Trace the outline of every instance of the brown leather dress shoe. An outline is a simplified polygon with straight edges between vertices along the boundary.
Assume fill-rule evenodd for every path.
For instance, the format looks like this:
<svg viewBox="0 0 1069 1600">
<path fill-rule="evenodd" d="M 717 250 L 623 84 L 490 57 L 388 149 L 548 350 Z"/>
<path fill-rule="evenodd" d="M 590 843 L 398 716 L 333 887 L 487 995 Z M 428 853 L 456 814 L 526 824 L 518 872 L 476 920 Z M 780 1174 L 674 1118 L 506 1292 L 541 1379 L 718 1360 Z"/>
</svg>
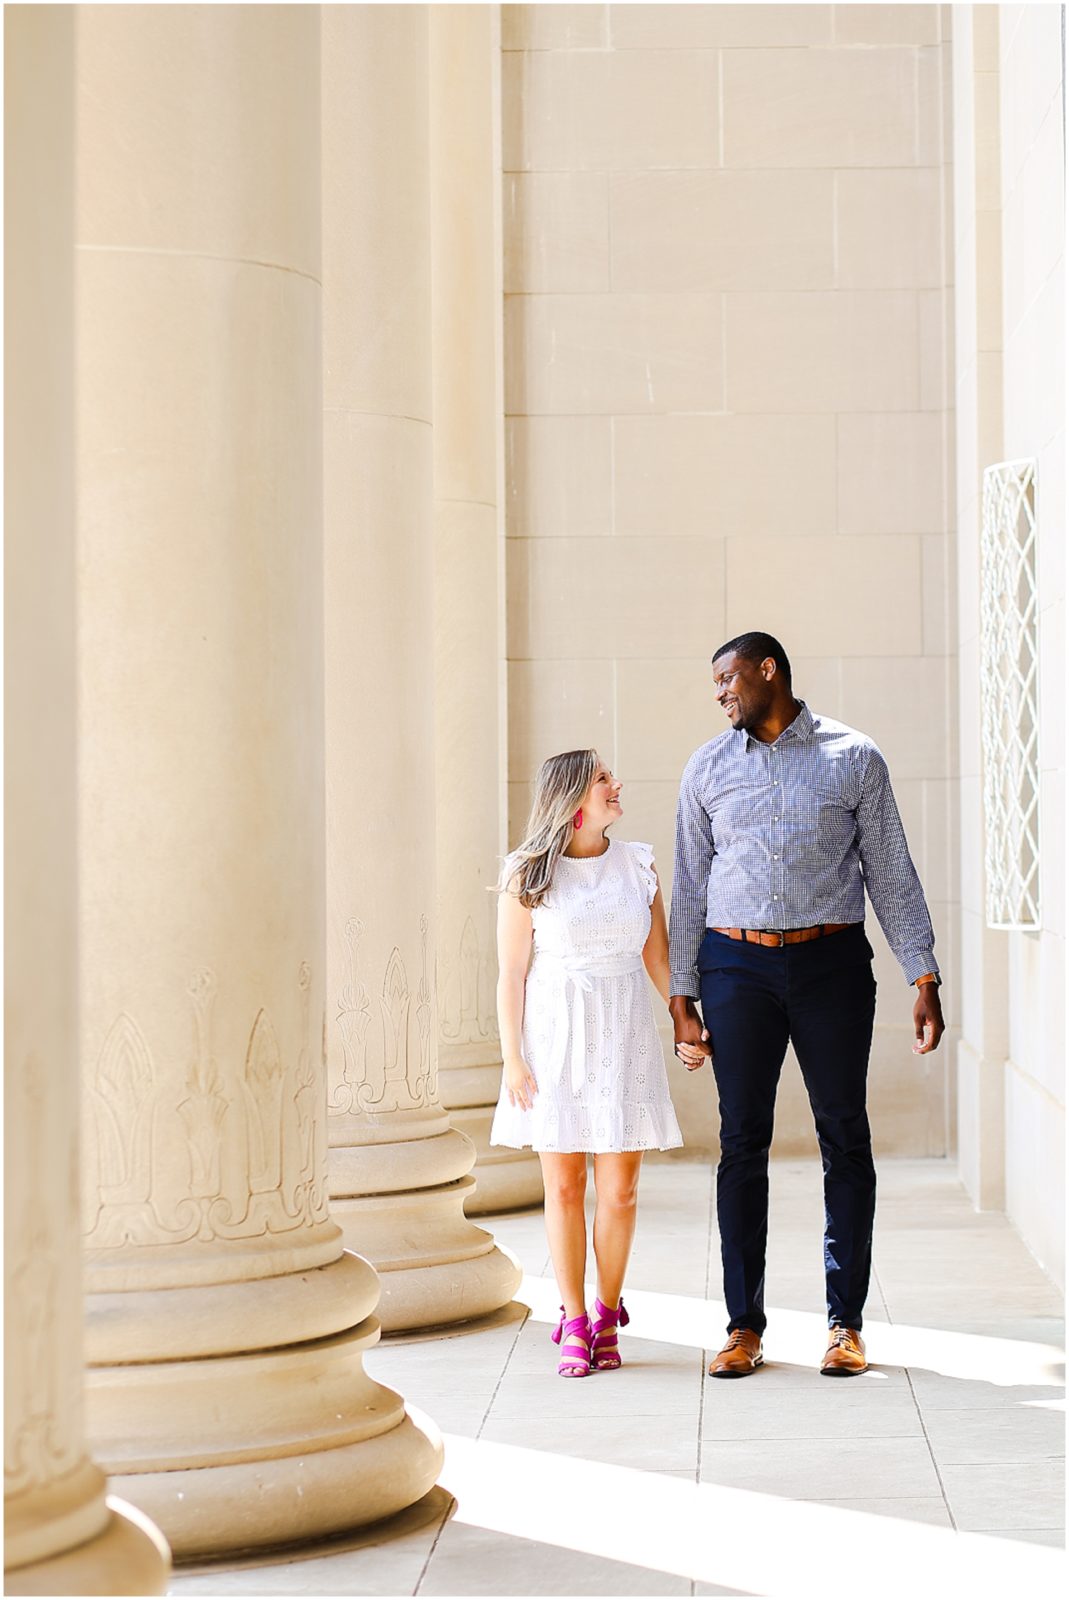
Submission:
<svg viewBox="0 0 1069 1600">
<path fill-rule="evenodd" d="M 835 1326 L 830 1329 L 828 1345 L 820 1373 L 830 1376 L 849 1376 L 863 1374 L 868 1368 L 864 1345 L 860 1335 L 857 1331 L 846 1327 Z"/>
<path fill-rule="evenodd" d="M 762 1344 L 760 1336 L 754 1331 L 747 1329 L 735 1329 L 730 1335 L 728 1341 L 709 1365 L 708 1371 L 711 1376 L 719 1378 L 738 1378 L 752 1373 L 763 1364 Z"/>
</svg>

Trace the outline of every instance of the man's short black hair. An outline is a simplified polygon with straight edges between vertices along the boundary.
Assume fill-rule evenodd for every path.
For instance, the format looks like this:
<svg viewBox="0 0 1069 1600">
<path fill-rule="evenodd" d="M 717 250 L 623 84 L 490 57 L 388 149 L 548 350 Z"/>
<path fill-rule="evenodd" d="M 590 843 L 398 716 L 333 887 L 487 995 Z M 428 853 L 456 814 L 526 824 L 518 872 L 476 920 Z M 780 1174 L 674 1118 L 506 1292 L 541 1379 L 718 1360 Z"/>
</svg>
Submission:
<svg viewBox="0 0 1069 1600">
<path fill-rule="evenodd" d="M 713 653 L 713 662 L 727 654 L 735 654 L 756 665 L 768 657 L 775 661 L 778 670 L 784 677 L 787 687 L 791 686 L 791 669 L 789 660 L 783 647 L 775 637 L 765 632 L 746 632 L 726 642 Z"/>
</svg>

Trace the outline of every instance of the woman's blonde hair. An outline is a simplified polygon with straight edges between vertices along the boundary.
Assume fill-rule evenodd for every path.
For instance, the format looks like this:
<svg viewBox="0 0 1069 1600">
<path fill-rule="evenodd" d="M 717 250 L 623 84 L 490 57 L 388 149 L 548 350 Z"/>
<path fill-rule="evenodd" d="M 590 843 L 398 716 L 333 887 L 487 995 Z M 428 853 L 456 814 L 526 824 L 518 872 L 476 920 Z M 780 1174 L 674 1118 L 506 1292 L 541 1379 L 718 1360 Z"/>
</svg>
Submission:
<svg viewBox="0 0 1069 1600">
<path fill-rule="evenodd" d="M 557 863 L 573 833 L 573 818 L 589 791 L 601 764 L 597 751 L 589 749 L 564 752 L 543 761 L 536 778 L 534 798 L 522 841 L 507 860 L 498 885 L 500 891 L 515 894 L 529 910 L 539 906 L 549 890 Z"/>
</svg>

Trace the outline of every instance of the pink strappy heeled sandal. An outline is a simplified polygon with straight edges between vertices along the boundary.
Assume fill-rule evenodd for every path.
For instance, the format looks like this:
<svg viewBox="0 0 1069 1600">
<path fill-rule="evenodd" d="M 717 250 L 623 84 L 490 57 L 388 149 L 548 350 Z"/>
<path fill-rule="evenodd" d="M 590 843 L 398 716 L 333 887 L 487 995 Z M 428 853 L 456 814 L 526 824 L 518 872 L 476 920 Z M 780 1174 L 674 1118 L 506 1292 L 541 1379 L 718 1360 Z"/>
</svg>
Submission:
<svg viewBox="0 0 1069 1600">
<path fill-rule="evenodd" d="M 595 1315 L 590 1324 L 592 1336 L 591 1353 L 591 1365 L 594 1370 L 618 1370 L 622 1363 L 618 1346 L 617 1329 L 628 1325 L 630 1319 L 621 1299 L 617 1308 L 609 1308 L 597 1297 L 595 1303 Z"/>
<path fill-rule="evenodd" d="M 584 1314 L 566 1321 L 562 1305 L 560 1324 L 551 1334 L 552 1341 L 561 1346 L 561 1357 L 558 1367 L 558 1374 L 567 1377 L 587 1376 L 591 1369 L 591 1326 L 589 1317 Z"/>
</svg>

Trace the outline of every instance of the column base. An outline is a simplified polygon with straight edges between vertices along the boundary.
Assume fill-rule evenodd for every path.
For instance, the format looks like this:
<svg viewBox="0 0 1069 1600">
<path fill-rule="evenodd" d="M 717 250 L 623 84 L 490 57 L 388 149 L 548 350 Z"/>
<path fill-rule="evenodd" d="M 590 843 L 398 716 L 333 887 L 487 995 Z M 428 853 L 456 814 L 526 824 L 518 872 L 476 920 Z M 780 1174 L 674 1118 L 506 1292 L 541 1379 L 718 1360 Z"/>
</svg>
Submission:
<svg viewBox="0 0 1069 1600">
<path fill-rule="evenodd" d="M 5 1572 L 4 1593 L 10 1596 L 141 1596 L 166 1594 L 171 1565 L 166 1542 L 139 1509 L 111 1495 L 106 1502 L 106 1522 L 101 1532 L 88 1541 L 44 1560 Z"/>
<path fill-rule="evenodd" d="M 381 1290 L 378 1312 L 384 1333 L 405 1332 L 450 1325 L 482 1317 L 510 1303 L 523 1275 L 517 1260 L 465 1215 L 465 1203 L 474 1192 L 475 1180 L 469 1175 L 475 1153 L 469 1140 L 450 1126 L 441 1107 L 436 1109 L 441 1128 L 428 1136 L 376 1141 L 365 1136 L 382 1129 L 367 1129 L 354 1119 L 352 1133 L 366 1137 L 330 1149 L 331 1215 L 343 1232 L 347 1246 L 369 1260 L 378 1274 Z"/>
<path fill-rule="evenodd" d="M 379 1340 L 380 1322 L 371 1313 L 378 1295 L 378 1282 L 367 1262 L 345 1253 L 337 1262 L 303 1275 L 304 1316 L 283 1278 L 215 1286 L 204 1301 L 202 1289 L 168 1291 L 176 1323 L 210 1312 L 210 1326 L 191 1331 L 187 1356 L 175 1355 L 157 1316 L 146 1317 L 143 1295 L 92 1295 L 91 1318 L 101 1324 L 90 1344 L 98 1353 L 86 1374 L 87 1424 L 94 1455 L 119 1491 L 160 1525 L 178 1559 L 224 1555 L 334 1535 L 401 1511 L 428 1492 L 441 1468 L 442 1446 L 436 1430 L 414 1425 L 399 1395 L 370 1378 L 363 1368 L 364 1354 Z M 143 1334 L 141 1360 L 134 1363 L 120 1353 L 132 1348 L 140 1324 Z M 218 1342 L 217 1354 L 205 1353 L 213 1330 Z M 289 1318 L 288 1343 L 281 1324 Z M 240 1331 L 244 1348 L 234 1348 Z"/>
<path fill-rule="evenodd" d="M 469 1176 L 436 1187 L 383 1194 L 334 1198 L 331 1210 L 352 1248 L 359 1240 L 360 1252 L 374 1263 L 382 1290 L 378 1312 L 384 1334 L 450 1325 L 484 1316 L 510 1303 L 523 1275 L 515 1256 L 496 1244 L 491 1234 L 475 1226 L 464 1214 L 465 1202 L 474 1191 L 475 1181 Z"/>
<path fill-rule="evenodd" d="M 475 1146 L 477 1159 L 472 1175 L 476 1181 L 476 1190 L 465 1203 L 466 1215 L 484 1215 L 541 1206 L 544 1196 L 541 1168 L 537 1154 L 533 1151 L 490 1146 L 489 1136 L 497 1101 L 490 1105 L 450 1109 L 450 1120 L 453 1126 L 468 1137 Z"/>
<path fill-rule="evenodd" d="M 441 1471 L 444 1454 L 440 1433 L 430 1419 L 417 1412 L 403 1415 L 397 1425 L 377 1437 L 329 1449 L 318 1448 L 313 1438 L 303 1453 L 262 1460 L 167 1472 L 123 1475 L 112 1480 L 166 1529 L 176 1561 L 239 1553 L 318 1540 L 382 1520 L 408 1507 L 430 1490 Z"/>
</svg>

